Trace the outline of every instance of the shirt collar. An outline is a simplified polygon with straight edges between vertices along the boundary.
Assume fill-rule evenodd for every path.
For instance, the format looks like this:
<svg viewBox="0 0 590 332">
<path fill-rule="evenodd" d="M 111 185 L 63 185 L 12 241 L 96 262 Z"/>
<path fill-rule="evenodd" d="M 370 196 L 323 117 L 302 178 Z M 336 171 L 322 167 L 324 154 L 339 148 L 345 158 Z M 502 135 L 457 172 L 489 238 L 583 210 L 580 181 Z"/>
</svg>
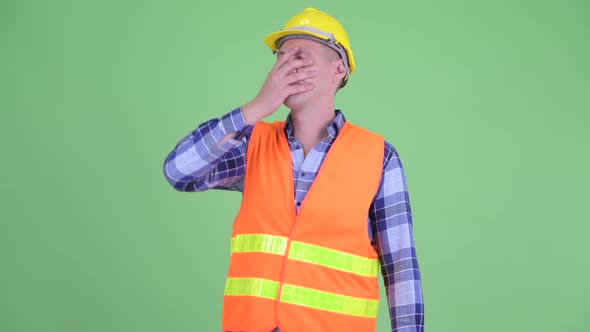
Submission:
<svg viewBox="0 0 590 332">
<path fill-rule="evenodd" d="M 344 125 L 346 120 L 342 111 L 338 109 L 339 110 L 335 110 L 335 116 L 326 129 L 327 129 L 329 136 L 334 140 Z M 286 120 L 284 124 L 284 130 L 286 135 L 288 139 L 294 139 L 293 132 L 293 125 L 291 119 L 291 113 L 289 113 Z"/>
</svg>

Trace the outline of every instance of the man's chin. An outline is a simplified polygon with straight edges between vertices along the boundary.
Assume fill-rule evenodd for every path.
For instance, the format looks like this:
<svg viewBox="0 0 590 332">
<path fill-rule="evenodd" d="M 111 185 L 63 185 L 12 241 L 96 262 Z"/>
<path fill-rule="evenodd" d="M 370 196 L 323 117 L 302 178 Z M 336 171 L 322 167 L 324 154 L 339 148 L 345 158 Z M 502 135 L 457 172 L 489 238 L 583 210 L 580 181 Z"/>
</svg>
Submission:
<svg viewBox="0 0 590 332">
<path fill-rule="evenodd" d="M 291 95 L 285 99 L 284 104 L 284 105 L 290 109 L 297 109 L 304 108 L 304 106 L 311 102 L 312 102 L 312 96 L 309 92 L 311 91 L 307 91 L 299 93 L 292 95 Z"/>
</svg>

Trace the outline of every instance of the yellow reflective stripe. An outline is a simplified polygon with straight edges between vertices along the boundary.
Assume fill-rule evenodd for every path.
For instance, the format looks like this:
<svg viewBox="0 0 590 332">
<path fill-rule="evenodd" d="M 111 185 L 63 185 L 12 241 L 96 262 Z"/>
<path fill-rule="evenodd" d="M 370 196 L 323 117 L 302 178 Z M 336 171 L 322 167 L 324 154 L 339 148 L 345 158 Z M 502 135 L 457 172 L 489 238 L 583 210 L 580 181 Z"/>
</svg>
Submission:
<svg viewBox="0 0 590 332">
<path fill-rule="evenodd" d="M 378 274 L 378 259 L 371 259 L 331 249 L 315 245 L 294 241 L 292 241 L 289 251 L 288 258 L 315 264 L 368 277 L 376 277 Z"/>
<path fill-rule="evenodd" d="M 302 287 L 289 284 L 283 284 L 283 289 L 281 295 L 280 302 L 303 306 L 343 314 L 356 316 L 373 318 L 377 316 L 379 301 L 348 296 Z M 227 278 L 224 294 L 226 296 L 252 296 L 276 300 L 280 283 L 272 280 L 257 278 Z"/>
<path fill-rule="evenodd" d="M 379 301 L 353 297 L 332 293 L 292 285 L 284 283 L 280 301 L 286 303 L 294 304 L 337 313 L 349 315 L 373 318 L 377 316 Z"/>
<path fill-rule="evenodd" d="M 246 252 L 259 252 L 282 255 L 285 254 L 288 241 L 288 238 L 279 236 L 260 234 L 240 234 L 242 235 L 237 235 L 231 239 L 231 253 Z"/>
<path fill-rule="evenodd" d="M 277 298 L 279 286 L 280 283 L 275 281 L 258 278 L 227 278 L 224 293 L 227 296 L 252 296 L 273 299 L 273 300 Z"/>
<path fill-rule="evenodd" d="M 359 275 L 370 277 L 377 277 L 379 264 L 377 259 L 372 259 L 307 243 L 292 241 L 289 251 L 288 258 L 291 259 L 319 265 Z M 289 238 L 280 236 L 261 234 L 241 234 L 231 238 L 231 253 L 252 252 L 257 252 L 281 255 L 285 254 Z"/>
</svg>

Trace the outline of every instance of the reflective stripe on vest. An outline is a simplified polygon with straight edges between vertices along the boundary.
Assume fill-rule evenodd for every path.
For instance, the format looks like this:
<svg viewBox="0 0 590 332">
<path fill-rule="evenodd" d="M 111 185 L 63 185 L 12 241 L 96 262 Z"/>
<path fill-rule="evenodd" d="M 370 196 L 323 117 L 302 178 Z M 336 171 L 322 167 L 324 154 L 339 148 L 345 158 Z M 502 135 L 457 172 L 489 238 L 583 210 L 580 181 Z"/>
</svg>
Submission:
<svg viewBox="0 0 590 332">
<path fill-rule="evenodd" d="M 348 315 L 373 318 L 377 316 L 379 301 L 348 296 L 287 284 L 283 284 L 280 302 L 304 306 Z M 258 278 L 228 278 L 225 287 L 224 295 L 229 296 L 253 296 L 271 299 L 276 299 L 280 285 L 280 282 Z"/>
<path fill-rule="evenodd" d="M 292 241 L 288 256 L 289 259 L 301 261 L 339 270 L 359 275 L 370 277 L 377 277 L 379 264 L 377 259 L 370 259 L 340 251 L 302 242 Z M 231 253 L 250 252 L 254 252 L 281 255 L 285 255 L 286 250 L 289 239 L 286 237 L 262 234 L 241 234 L 231 238 Z"/>
</svg>

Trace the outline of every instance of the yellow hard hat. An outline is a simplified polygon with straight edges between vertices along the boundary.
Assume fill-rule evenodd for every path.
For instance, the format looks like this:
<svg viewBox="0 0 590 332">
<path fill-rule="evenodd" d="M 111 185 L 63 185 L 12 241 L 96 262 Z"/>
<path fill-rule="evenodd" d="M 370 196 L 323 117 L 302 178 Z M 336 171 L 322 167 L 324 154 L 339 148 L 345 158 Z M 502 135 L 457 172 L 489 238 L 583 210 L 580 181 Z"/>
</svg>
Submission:
<svg viewBox="0 0 590 332">
<path fill-rule="evenodd" d="M 336 19 L 322 11 L 312 8 L 305 8 L 303 12 L 297 14 L 290 19 L 281 30 L 270 34 L 264 39 L 264 43 L 271 48 L 273 52 L 277 51 L 282 43 L 288 39 L 295 38 L 303 38 L 317 40 L 330 47 L 339 53 L 344 62 L 347 72 L 346 80 L 351 75 L 355 68 L 354 58 L 347 35 L 343 27 Z"/>
</svg>

